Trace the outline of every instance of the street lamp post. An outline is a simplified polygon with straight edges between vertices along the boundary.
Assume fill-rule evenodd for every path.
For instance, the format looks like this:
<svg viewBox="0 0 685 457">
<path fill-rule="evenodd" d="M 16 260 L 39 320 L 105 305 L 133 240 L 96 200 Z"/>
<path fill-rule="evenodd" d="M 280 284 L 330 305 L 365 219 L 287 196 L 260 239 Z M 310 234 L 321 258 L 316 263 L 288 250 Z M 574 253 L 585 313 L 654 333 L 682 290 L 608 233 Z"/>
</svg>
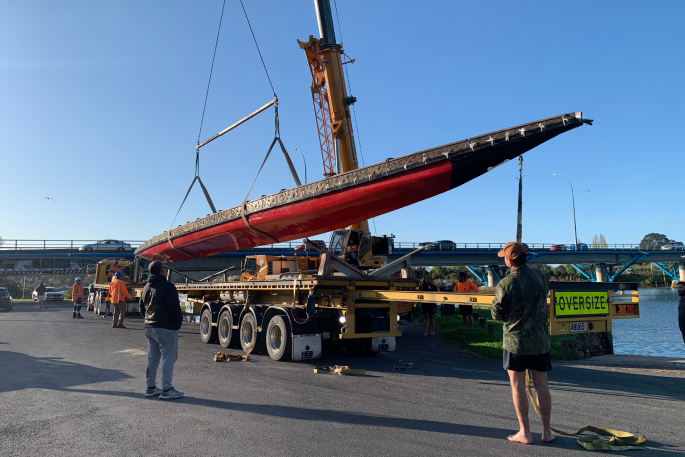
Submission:
<svg viewBox="0 0 685 457">
<path fill-rule="evenodd" d="M 572 196 L 573 214 L 574 222 L 574 250 L 577 250 L 578 241 L 577 234 L 576 220 L 575 207 L 574 194 L 573 187 L 570 181 L 570 180 L 563 175 L 562 174 L 554 173 L 555 176 L 561 176 L 565 178 L 569 184 L 571 188 Z"/>
<path fill-rule="evenodd" d="M 304 164 L 305 174 L 305 184 L 307 184 L 307 172 L 306 161 L 302 152 L 298 148 L 294 148 L 294 150 L 299 151 L 302 156 Z"/>
</svg>

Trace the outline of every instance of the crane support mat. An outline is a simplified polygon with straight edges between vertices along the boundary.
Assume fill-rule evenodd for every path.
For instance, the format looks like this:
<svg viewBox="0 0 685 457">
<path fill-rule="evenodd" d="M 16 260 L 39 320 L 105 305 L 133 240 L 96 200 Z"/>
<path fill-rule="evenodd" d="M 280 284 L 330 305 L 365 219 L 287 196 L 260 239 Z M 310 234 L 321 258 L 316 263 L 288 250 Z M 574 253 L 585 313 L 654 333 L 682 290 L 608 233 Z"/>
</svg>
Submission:
<svg viewBox="0 0 685 457">
<path fill-rule="evenodd" d="M 284 242 L 320 234 L 394 211 L 458 187 L 561 134 L 591 122 L 578 112 L 559 115 L 500 130 L 381 162 L 259 198 L 229 209 L 223 210 L 170 230 L 152 238 L 139 247 L 134 253 L 148 259 L 169 262 L 184 261 L 271 244 L 275 241 Z"/>
</svg>

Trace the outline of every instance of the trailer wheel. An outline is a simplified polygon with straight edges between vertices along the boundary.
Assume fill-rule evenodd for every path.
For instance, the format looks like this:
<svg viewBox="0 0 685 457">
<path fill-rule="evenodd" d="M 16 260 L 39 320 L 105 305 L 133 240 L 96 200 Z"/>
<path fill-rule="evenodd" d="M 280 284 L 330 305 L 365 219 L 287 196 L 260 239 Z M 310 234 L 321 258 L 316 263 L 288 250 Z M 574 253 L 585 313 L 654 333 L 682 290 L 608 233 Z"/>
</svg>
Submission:
<svg viewBox="0 0 685 457">
<path fill-rule="evenodd" d="M 290 360 L 292 353 L 292 343 L 291 334 L 288 323 L 286 323 L 282 316 L 274 316 L 269 323 L 266 333 L 266 349 L 269 355 L 273 360 L 280 361 Z"/>
<path fill-rule="evenodd" d="M 371 346 L 372 338 L 360 338 L 347 341 L 345 347 L 349 354 L 355 356 L 367 356 L 376 355 L 379 353 L 371 350 Z"/>
<path fill-rule="evenodd" d="M 243 350 L 247 353 L 257 353 L 263 351 L 264 341 L 263 334 L 260 339 L 259 333 L 257 330 L 257 324 L 255 316 L 253 314 L 248 312 L 243 316 L 240 328 L 240 344 Z"/>
<path fill-rule="evenodd" d="M 217 328 L 218 330 L 218 337 L 219 343 L 222 347 L 227 348 L 231 347 L 233 348 L 237 347 L 238 337 L 238 332 L 233 330 L 233 317 L 230 310 L 226 310 L 220 315 Z"/>
<path fill-rule="evenodd" d="M 217 328 L 212 326 L 211 311 L 210 309 L 205 309 L 201 315 L 200 324 L 200 334 L 202 342 L 206 344 L 215 343 L 217 340 Z"/>
</svg>

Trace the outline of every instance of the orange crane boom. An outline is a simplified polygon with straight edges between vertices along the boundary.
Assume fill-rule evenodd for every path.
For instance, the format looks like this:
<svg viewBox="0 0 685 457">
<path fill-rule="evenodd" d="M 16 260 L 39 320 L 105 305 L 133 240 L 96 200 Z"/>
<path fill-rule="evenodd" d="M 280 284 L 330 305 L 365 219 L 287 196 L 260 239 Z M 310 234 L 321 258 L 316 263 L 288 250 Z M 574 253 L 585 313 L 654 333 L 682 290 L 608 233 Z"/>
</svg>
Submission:
<svg viewBox="0 0 685 457">
<path fill-rule="evenodd" d="M 336 43 L 335 34 L 329 0 L 314 0 L 316 9 L 321 40 L 310 35 L 308 42 L 297 40 L 300 47 L 304 50 L 312 77 L 311 90 L 324 168 L 324 176 L 328 177 L 354 170 L 359 168 L 355 147 L 349 106 L 356 101 L 356 98 L 348 96 L 344 76 L 342 58 L 343 53 L 342 46 Z M 349 227 L 352 229 L 361 230 L 366 233 L 370 233 L 367 220 L 363 220 Z"/>
</svg>

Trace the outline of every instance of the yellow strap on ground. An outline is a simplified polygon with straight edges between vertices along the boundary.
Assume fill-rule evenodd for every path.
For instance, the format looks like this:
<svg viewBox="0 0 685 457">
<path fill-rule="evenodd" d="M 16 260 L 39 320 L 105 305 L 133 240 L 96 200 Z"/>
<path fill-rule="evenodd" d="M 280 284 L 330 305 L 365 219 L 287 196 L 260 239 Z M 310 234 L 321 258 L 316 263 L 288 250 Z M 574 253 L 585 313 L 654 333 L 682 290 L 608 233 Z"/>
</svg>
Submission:
<svg viewBox="0 0 685 457">
<path fill-rule="evenodd" d="M 335 373 L 341 375 L 362 375 L 366 373 L 366 370 L 362 369 L 350 369 L 349 366 L 339 366 L 335 365 L 337 366 L 319 367 L 314 368 L 314 373 L 318 374 L 331 373 Z"/>
<path fill-rule="evenodd" d="M 648 441 L 646 437 L 642 435 L 638 437 L 631 433 L 601 427 L 585 426 L 580 428 L 575 432 L 569 432 L 563 431 L 550 427 L 553 432 L 562 435 L 570 436 L 575 435 L 579 435 L 585 432 L 591 432 L 597 435 L 585 435 L 580 437 L 577 441 L 579 445 L 589 450 L 607 450 L 614 451 L 637 450 L 645 450 L 640 445 Z M 526 369 L 525 376 L 527 393 L 537 415 L 541 419 L 537 404 L 532 394 L 530 374 Z"/>
</svg>

